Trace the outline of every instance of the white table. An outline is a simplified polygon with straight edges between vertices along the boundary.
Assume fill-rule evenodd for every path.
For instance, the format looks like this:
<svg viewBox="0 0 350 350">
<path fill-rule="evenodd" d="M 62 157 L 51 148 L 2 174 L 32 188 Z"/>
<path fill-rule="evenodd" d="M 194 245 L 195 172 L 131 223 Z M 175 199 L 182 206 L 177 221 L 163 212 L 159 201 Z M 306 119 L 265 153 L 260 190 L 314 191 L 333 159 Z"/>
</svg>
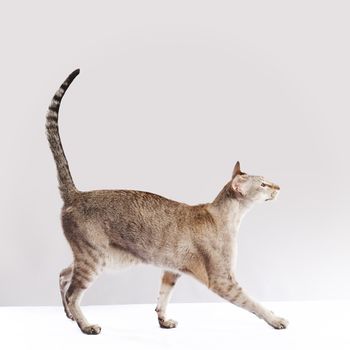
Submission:
<svg viewBox="0 0 350 350">
<path fill-rule="evenodd" d="M 181 349 L 210 349 L 214 350 L 229 349 L 267 349 L 271 350 L 302 349 L 332 349 L 337 350 L 350 349 L 350 301 L 317 301 L 312 302 L 267 302 L 263 304 L 279 315 L 288 319 L 290 324 L 287 330 L 274 330 L 264 322 L 247 312 L 227 303 L 187 304 L 170 304 L 168 315 L 179 322 L 177 329 L 159 329 L 154 305 L 83 306 L 83 311 L 90 322 L 99 324 L 102 328 L 101 334 L 96 336 L 82 334 L 76 324 L 65 317 L 62 307 L 0 307 L 0 349 L 58 349 L 62 350 L 75 349 L 79 350 L 96 349 L 148 349 L 152 350 Z"/>
</svg>

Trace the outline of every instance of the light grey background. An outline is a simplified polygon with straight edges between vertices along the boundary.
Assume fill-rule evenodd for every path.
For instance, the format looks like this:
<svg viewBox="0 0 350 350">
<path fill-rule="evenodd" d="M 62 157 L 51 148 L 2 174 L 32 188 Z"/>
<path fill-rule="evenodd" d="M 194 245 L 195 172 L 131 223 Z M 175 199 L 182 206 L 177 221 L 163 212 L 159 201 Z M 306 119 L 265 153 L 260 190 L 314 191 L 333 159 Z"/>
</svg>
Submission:
<svg viewBox="0 0 350 350">
<path fill-rule="evenodd" d="M 261 300 L 285 300 L 347 298 L 350 292 L 349 183 L 349 96 L 350 92 L 349 5 L 347 1 L 121 1 L 60 1 L 6 2 L 0 14 L 1 56 L 0 150 L 1 154 L 0 247 L 0 305 L 59 305 L 58 272 L 71 262 L 71 253 L 60 228 L 59 215 L 61 201 L 58 195 L 55 166 L 45 137 L 44 126 L 46 109 L 54 92 L 73 69 L 80 67 L 81 72 L 64 99 L 60 116 L 61 135 L 74 179 L 79 189 L 126 188 L 151 191 L 173 199 L 193 204 L 212 200 L 229 178 L 235 161 L 240 160 L 244 171 L 265 176 L 280 185 L 282 189 L 278 201 L 257 206 L 243 221 L 239 238 L 238 276 L 241 283 L 253 296 Z M 138 267 L 111 275 L 103 275 L 87 293 L 84 302 L 98 304 L 155 302 L 159 285 L 160 270 L 150 267 Z M 175 290 L 173 302 L 217 301 L 221 300 L 189 277 L 182 277 Z"/>
</svg>

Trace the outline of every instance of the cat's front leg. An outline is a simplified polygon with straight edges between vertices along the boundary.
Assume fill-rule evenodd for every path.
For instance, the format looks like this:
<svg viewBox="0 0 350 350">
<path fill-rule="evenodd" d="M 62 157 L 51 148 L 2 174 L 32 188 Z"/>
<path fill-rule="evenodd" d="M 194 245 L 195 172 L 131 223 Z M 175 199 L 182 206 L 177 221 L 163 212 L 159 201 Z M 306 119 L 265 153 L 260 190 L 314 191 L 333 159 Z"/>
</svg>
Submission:
<svg viewBox="0 0 350 350">
<path fill-rule="evenodd" d="M 162 278 L 161 283 L 157 306 L 155 310 L 157 312 L 158 320 L 159 324 L 161 328 L 174 328 L 177 326 L 177 322 L 171 319 L 167 319 L 166 315 L 166 311 L 169 300 L 173 289 L 177 280 L 181 276 L 178 274 L 167 271 L 164 271 Z"/>
<path fill-rule="evenodd" d="M 216 278 L 212 280 L 210 284 L 210 288 L 217 294 L 228 301 L 246 310 L 251 312 L 260 318 L 265 320 L 269 325 L 276 329 L 285 329 L 288 325 L 288 321 L 283 318 L 277 316 L 271 311 L 265 308 L 257 302 L 250 297 L 239 285 L 231 276 L 227 278 Z"/>
</svg>

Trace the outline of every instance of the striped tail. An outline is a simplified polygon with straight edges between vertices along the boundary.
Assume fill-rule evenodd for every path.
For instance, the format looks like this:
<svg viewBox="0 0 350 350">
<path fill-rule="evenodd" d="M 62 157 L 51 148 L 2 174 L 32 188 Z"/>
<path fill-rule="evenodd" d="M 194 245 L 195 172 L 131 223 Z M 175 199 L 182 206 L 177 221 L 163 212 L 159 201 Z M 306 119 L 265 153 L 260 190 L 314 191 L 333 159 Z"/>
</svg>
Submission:
<svg viewBox="0 0 350 350">
<path fill-rule="evenodd" d="M 70 74 L 53 97 L 46 117 L 46 130 L 47 136 L 54 159 L 56 163 L 60 193 L 64 202 L 69 202 L 76 191 L 77 191 L 73 181 L 60 139 L 58 124 L 58 114 L 61 101 L 66 91 L 79 72 L 81 70 L 77 69 Z"/>
</svg>

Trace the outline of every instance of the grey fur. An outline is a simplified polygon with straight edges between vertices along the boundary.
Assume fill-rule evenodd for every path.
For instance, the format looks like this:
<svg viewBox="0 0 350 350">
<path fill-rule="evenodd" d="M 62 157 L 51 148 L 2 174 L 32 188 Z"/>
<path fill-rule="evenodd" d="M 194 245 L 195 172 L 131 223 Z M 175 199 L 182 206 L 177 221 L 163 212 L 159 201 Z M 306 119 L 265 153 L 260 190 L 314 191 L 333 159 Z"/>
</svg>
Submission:
<svg viewBox="0 0 350 350">
<path fill-rule="evenodd" d="M 202 204 L 193 206 L 173 201 L 152 193 L 128 190 L 101 190 L 85 192 L 78 191 L 73 182 L 60 140 L 58 125 L 58 113 L 61 100 L 66 90 L 80 70 L 76 70 L 69 76 L 55 95 L 49 108 L 46 125 L 48 139 L 57 167 L 60 193 L 64 203 L 62 210 L 62 227 L 73 253 L 73 264 L 60 273 L 60 287 L 63 304 L 67 317 L 76 321 L 82 331 L 87 334 L 98 334 L 101 329 L 98 325 L 90 325 L 82 314 L 79 304 L 84 292 L 106 266 L 135 264 L 140 263 L 155 265 L 164 269 L 157 309 L 159 325 L 164 328 L 175 328 L 177 323 L 166 318 L 166 307 L 172 290 L 176 281 L 183 272 L 190 275 L 227 300 L 254 313 L 274 327 L 279 329 L 287 327 L 287 321 L 276 316 L 251 299 L 242 289 L 235 279 L 234 266 L 236 247 L 236 238 L 242 218 L 254 202 L 272 199 L 277 195 L 279 187 L 261 177 L 248 175 L 240 171 L 240 165 L 237 161 L 232 177 L 212 203 Z"/>
</svg>

